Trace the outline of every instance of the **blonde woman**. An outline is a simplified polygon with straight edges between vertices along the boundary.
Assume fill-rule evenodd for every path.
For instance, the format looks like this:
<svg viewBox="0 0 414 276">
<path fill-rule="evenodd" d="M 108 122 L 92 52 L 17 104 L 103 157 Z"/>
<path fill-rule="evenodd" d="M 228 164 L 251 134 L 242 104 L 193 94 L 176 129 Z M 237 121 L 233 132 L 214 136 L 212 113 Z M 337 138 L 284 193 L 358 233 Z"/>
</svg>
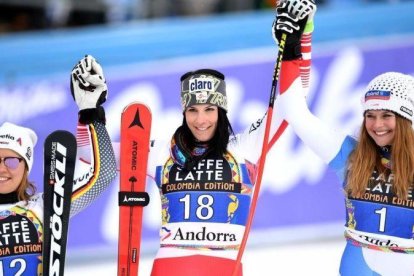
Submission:
<svg viewBox="0 0 414 276">
<path fill-rule="evenodd" d="M 394 72 L 383 73 L 373 79 L 368 85 L 363 96 L 363 118 L 358 139 L 330 129 L 311 113 L 306 104 L 300 77 L 300 66 L 302 62 L 301 56 L 283 61 L 281 72 L 281 94 L 279 98 L 279 110 L 299 137 L 327 163 L 331 169 L 335 170 L 343 183 L 346 213 L 345 224 L 345 236 L 347 241 L 340 265 L 340 274 L 347 276 L 399 275 L 410 276 L 414 275 L 414 156 L 414 133 L 412 124 L 414 119 L 414 80 L 412 76 Z M 291 28 L 293 34 L 297 33 L 301 20 L 287 17 L 285 21 L 279 20 L 273 30 L 276 38 L 280 38 L 282 28 Z M 298 35 L 291 35 L 290 40 L 298 39 Z"/>
<path fill-rule="evenodd" d="M 42 271 L 43 214 L 43 194 L 36 192 L 36 187 L 29 177 L 33 164 L 34 158 L 33 154 L 37 139 L 36 133 L 31 129 L 8 122 L 4 122 L 0 127 L 0 275 L 41 275 Z M 115 157 L 105 125 L 105 114 L 101 105 L 106 99 L 107 90 L 104 77 L 98 63 L 91 56 L 87 56 L 72 70 L 72 92 L 79 108 L 79 123 L 77 129 L 77 161 L 75 171 L 75 184 L 72 197 L 71 215 L 74 215 L 89 205 L 100 193 L 106 189 L 116 174 L 116 168 Z"/>
</svg>

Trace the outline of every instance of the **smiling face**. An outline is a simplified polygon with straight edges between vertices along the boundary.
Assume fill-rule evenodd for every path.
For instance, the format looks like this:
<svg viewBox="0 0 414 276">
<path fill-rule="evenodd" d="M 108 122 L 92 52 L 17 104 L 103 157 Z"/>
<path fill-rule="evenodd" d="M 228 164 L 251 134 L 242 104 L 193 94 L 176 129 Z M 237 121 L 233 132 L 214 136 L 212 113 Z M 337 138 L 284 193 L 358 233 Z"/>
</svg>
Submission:
<svg viewBox="0 0 414 276">
<path fill-rule="evenodd" d="M 188 107 L 185 111 L 185 116 L 186 122 L 189 128 L 193 135 L 198 141 L 203 142 L 209 141 L 214 135 L 217 128 L 218 116 L 218 107 L 213 105 L 207 104 L 198 104 Z"/>
<path fill-rule="evenodd" d="M 393 112 L 384 110 L 368 110 L 365 114 L 365 127 L 368 133 L 378 146 L 382 146 L 391 145 L 394 140 L 396 124 L 396 116 Z"/>
<path fill-rule="evenodd" d="M 5 165 L 4 159 L 2 159 L 0 165 L 0 194 L 6 194 L 17 190 L 22 181 L 24 174 L 26 168 L 24 160 L 20 161 L 15 169 L 9 168 Z M 0 158 L 11 157 L 16 157 L 20 158 L 21 156 L 12 150 L 8 149 L 0 149 Z"/>
</svg>

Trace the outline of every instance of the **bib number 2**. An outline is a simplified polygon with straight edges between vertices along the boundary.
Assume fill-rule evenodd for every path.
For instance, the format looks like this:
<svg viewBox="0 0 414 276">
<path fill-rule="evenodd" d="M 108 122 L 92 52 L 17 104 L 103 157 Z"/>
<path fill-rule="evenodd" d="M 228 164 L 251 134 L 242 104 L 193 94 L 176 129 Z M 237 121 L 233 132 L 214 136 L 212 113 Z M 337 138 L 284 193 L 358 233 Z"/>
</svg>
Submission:
<svg viewBox="0 0 414 276">
<path fill-rule="evenodd" d="M 4 269 L 4 262 L 2 261 L 0 261 L 0 276 L 6 276 L 10 275 L 17 276 L 22 276 L 24 272 L 26 269 L 26 262 L 25 260 L 20 258 L 15 258 L 17 259 L 13 259 L 9 264 L 5 263 L 6 267 L 8 264 L 8 266 L 5 272 Z M 14 274 L 10 274 L 10 271 L 16 269 L 17 267 L 17 272 Z"/>
</svg>

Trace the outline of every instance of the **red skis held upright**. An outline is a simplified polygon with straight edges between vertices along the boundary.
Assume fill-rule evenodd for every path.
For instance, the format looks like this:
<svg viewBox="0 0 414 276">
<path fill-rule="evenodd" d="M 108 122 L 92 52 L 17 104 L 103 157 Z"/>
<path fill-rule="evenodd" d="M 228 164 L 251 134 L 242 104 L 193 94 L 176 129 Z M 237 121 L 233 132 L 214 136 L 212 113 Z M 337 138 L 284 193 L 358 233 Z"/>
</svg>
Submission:
<svg viewBox="0 0 414 276">
<path fill-rule="evenodd" d="M 130 103 L 124 110 L 121 117 L 120 170 L 119 217 L 118 265 L 118 276 L 134 276 L 138 275 L 138 270 L 140 253 L 141 233 L 143 207 L 149 203 L 149 197 L 145 190 L 147 163 L 150 139 L 151 119 L 151 113 L 148 107 L 140 103 Z"/>
</svg>

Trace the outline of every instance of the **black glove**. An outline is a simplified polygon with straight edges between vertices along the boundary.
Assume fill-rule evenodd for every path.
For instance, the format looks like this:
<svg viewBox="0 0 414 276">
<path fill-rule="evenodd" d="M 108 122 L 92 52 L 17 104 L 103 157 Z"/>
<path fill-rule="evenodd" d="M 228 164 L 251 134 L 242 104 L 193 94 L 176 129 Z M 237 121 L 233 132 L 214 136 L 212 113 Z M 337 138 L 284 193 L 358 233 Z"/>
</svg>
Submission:
<svg viewBox="0 0 414 276">
<path fill-rule="evenodd" d="M 300 42 L 309 14 L 317 9 L 312 0 L 301 1 L 297 0 L 286 0 L 280 2 L 276 9 L 277 15 L 272 25 L 272 32 L 274 40 L 279 44 L 283 32 L 287 34 L 282 60 L 293 60 L 301 58 L 301 47 Z"/>
<path fill-rule="evenodd" d="M 105 123 L 105 114 L 104 109 L 100 106 L 106 101 L 107 93 L 107 87 L 102 68 L 93 56 L 87 55 L 73 68 L 71 75 L 71 93 L 79 108 L 79 123 L 87 124 L 97 120 Z"/>
</svg>

